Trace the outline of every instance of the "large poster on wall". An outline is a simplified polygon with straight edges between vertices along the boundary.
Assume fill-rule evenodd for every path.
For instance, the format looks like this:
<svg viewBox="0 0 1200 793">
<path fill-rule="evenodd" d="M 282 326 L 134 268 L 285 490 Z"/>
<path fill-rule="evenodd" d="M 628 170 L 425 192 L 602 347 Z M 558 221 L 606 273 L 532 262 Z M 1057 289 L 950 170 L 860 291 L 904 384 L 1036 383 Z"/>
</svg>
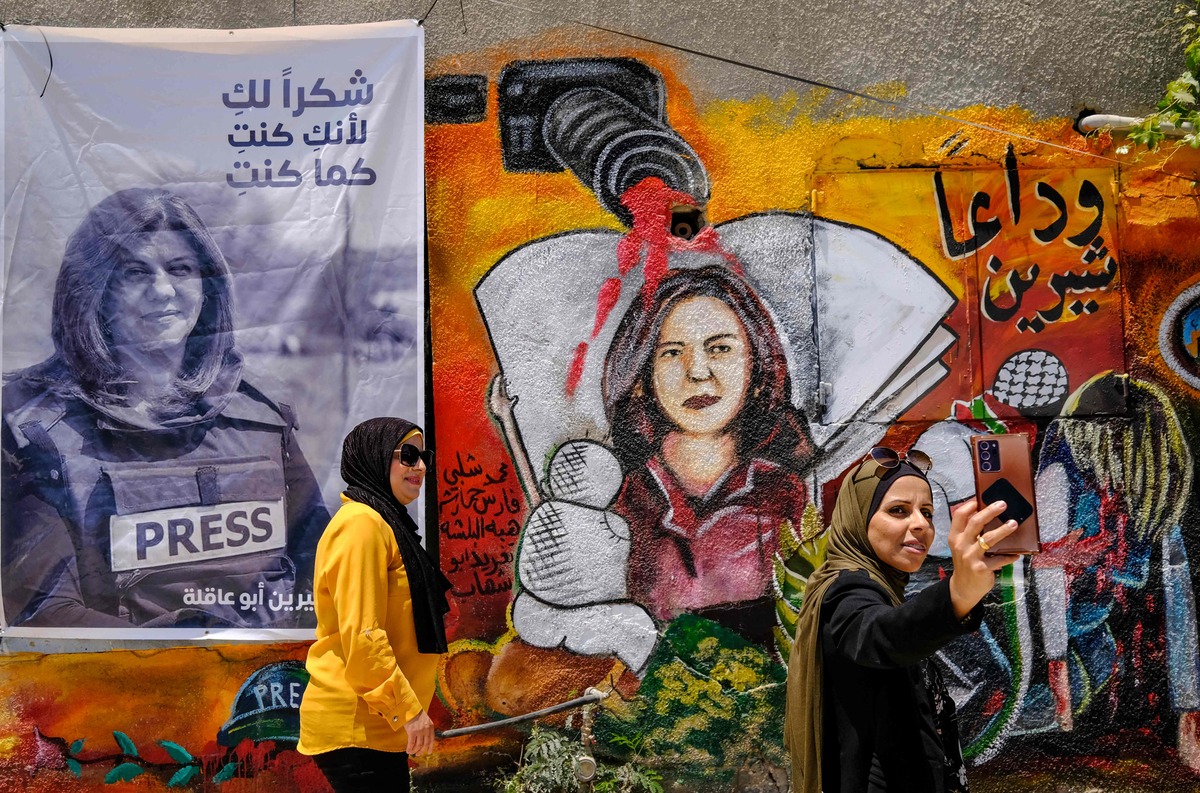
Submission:
<svg viewBox="0 0 1200 793">
<path fill-rule="evenodd" d="M 3 491 L 0 497 L 0 577 L 4 635 L 126 638 L 307 638 L 313 634 L 312 577 L 316 542 L 340 496 L 339 442 L 351 425 L 374 415 L 423 415 L 423 30 L 411 21 L 367 25 L 230 31 L 9 28 L 0 43 L 3 131 L 2 427 Z"/>
</svg>

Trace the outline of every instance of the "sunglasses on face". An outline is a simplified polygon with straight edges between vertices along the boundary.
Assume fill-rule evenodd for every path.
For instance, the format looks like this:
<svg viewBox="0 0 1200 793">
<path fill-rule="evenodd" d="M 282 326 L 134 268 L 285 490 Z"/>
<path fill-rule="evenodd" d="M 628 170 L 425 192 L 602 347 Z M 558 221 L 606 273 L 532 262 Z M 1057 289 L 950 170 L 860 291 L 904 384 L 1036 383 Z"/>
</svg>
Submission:
<svg viewBox="0 0 1200 793">
<path fill-rule="evenodd" d="M 400 447 L 393 452 L 393 458 L 398 460 L 402 464 L 410 468 L 416 467 L 419 461 L 424 460 L 426 468 L 432 469 L 433 465 L 433 450 L 428 448 L 422 450 L 413 444 L 403 443 Z"/>
<path fill-rule="evenodd" d="M 881 467 L 874 472 L 878 476 L 884 477 L 884 471 L 890 471 L 896 468 L 903 462 L 907 462 L 923 473 L 930 471 L 933 465 L 932 460 L 926 453 L 916 449 L 911 449 L 905 453 L 901 453 L 886 447 L 873 447 L 859 464 L 859 469 L 869 459 L 873 460 Z"/>
</svg>

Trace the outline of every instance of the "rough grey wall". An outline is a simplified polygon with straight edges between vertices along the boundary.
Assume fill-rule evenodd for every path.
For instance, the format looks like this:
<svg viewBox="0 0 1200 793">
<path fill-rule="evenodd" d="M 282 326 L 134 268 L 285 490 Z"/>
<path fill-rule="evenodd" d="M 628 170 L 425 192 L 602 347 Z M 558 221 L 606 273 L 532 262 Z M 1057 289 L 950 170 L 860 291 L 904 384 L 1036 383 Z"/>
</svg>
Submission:
<svg viewBox="0 0 1200 793">
<path fill-rule="evenodd" d="M 1174 0 L 981 0 L 948 2 L 879 0 L 793 2 L 789 0 L 605 0 L 587 3 L 553 0 L 440 0 L 426 21 L 429 62 L 557 28 L 564 40 L 629 45 L 630 41 L 573 23 L 581 21 L 849 88 L 899 80 L 908 86 L 908 101 L 926 108 L 951 109 L 970 105 L 1019 106 L 1041 116 L 1074 116 L 1084 109 L 1132 116 L 1147 111 L 1161 94 L 1161 86 L 1183 67 L 1168 20 Z M 423 16 L 433 0 L 250 0 L 238 2 L 150 0 L 8 0 L 0 5 L 0 16 L 5 22 L 67 26 L 128 27 L 255 27 L 366 22 Z M 699 98 L 777 94 L 801 85 L 708 59 L 692 58 L 689 84 L 702 86 Z"/>
</svg>

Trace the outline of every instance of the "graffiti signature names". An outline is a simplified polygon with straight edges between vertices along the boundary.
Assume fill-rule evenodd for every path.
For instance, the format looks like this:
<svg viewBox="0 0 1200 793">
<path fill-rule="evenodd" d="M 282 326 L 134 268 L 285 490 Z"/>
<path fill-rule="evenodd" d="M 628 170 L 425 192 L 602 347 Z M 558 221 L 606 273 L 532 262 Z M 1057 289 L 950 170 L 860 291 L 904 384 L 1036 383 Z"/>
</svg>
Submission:
<svg viewBox="0 0 1200 793">
<path fill-rule="evenodd" d="M 1071 218 L 1067 200 L 1059 189 L 1044 180 L 1034 183 L 1034 197 L 1044 206 L 1053 209 L 1054 219 L 1029 231 L 1035 248 L 1047 249 L 1039 255 L 1043 263 L 1029 262 L 1023 274 L 1014 267 L 1000 278 L 1005 261 L 993 251 L 986 262 L 987 275 L 981 289 L 981 314 L 990 322 L 1003 323 L 1015 319 L 1016 330 L 1039 333 L 1060 320 L 1095 313 L 1101 306 L 1085 293 L 1107 291 L 1118 275 L 1118 264 L 1101 235 L 1105 218 L 1105 198 L 1092 181 L 1083 178 L 1073 196 L 1075 207 L 1086 214 L 1086 225 L 1075 233 L 1065 236 Z M 978 253 L 1000 241 L 1004 225 L 998 214 L 991 210 L 993 198 L 987 190 L 976 191 L 971 198 L 965 223 L 970 235 L 964 239 L 957 238 L 942 173 L 937 171 L 932 178 L 944 251 L 949 258 L 956 260 Z M 1022 188 L 1015 155 L 1011 144 L 1006 154 L 1005 183 L 1009 213 L 1014 228 L 1022 224 Z M 1055 258 L 1061 258 L 1061 248 L 1047 248 L 1057 241 L 1074 250 L 1083 249 L 1078 259 L 1084 267 L 1045 274 L 1051 267 L 1042 265 Z M 1050 293 L 1031 310 L 1023 305 L 1030 291 L 1041 279 Z M 1021 239 L 1015 259 L 1027 259 L 1025 237 Z"/>
<path fill-rule="evenodd" d="M 238 150 L 232 171 L 226 173 L 226 185 L 236 189 L 297 187 L 304 183 L 307 169 L 301 167 L 300 159 L 282 154 L 258 162 L 251 156 L 244 156 L 248 149 L 263 147 L 285 149 L 294 145 L 299 134 L 303 144 L 322 154 L 323 147 L 361 145 L 367 142 L 368 120 L 356 111 L 349 112 L 348 117 L 321 121 L 294 132 L 281 121 L 261 121 L 256 124 L 237 118 L 226 138 L 230 146 Z M 348 80 L 350 86 L 339 94 L 325 85 L 326 77 L 319 77 L 309 86 L 301 85 L 299 79 L 293 88 L 292 68 L 282 69 L 282 85 L 275 97 L 279 104 L 272 106 L 272 79 L 249 79 L 235 84 L 232 90 L 222 93 L 222 103 L 238 117 L 255 110 L 266 111 L 274 107 L 293 120 L 311 109 L 349 108 L 369 105 L 374 97 L 374 87 L 358 68 Z M 366 165 L 365 157 L 358 157 L 354 165 L 329 164 L 317 156 L 311 168 L 312 182 L 318 186 L 369 186 L 377 181 L 377 173 Z"/>
<path fill-rule="evenodd" d="M 486 472 L 473 454 L 458 452 L 453 465 L 442 471 L 439 496 L 439 529 L 442 537 L 449 541 L 446 573 L 454 586 L 453 593 L 456 597 L 507 594 L 512 590 L 513 548 L 521 530 L 520 515 L 523 509 L 519 486 L 511 476 L 509 465 L 503 462 L 494 474 Z"/>
</svg>

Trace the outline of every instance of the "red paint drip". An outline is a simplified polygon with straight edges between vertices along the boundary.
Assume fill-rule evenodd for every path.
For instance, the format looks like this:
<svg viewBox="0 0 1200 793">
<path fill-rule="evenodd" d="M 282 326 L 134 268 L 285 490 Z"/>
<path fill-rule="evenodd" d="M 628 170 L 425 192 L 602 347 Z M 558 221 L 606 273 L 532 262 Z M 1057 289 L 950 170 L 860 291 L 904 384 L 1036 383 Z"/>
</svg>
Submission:
<svg viewBox="0 0 1200 793">
<path fill-rule="evenodd" d="M 670 233 L 672 207 L 680 205 L 699 206 L 695 198 L 685 193 L 671 189 L 658 177 L 649 177 L 630 188 L 621 196 L 621 202 L 633 215 L 633 225 L 618 247 L 618 268 L 623 277 L 635 268 L 641 255 L 645 251 L 642 297 L 647 307 L 659 283 L 669 270 L 669 253 L 680 251 L 715 254 L 721 256 L 736 274 L 743 275 L 742 266 L 734 255 L 723 248 L 719 234 L 710 226 L 706 227 L 689 241 Z"/>
<path fill-rule="evenodd" d="M 567 397 L 573 396 L 581 377 L 588 348 L 588 343 L 585 341 L 578 344 L 569 367 L 565 387 Z"/>
<path fill-rule="evenodd" d="M 596 315 L 590 339 L 595 339 L 619 299 L 622 282 L 620 278 L 610 278 L 605 281 L 600 290 L 597 299 Z M 565 387 L 565 392 L 568 397 L 572 397 L 577 388 L 582 375 L 588 348 L 588 342 L 579 342 L 568 369 Z"/>
<path fill-rule="evenodd" d="M 681 205 L 699 207 L 695 198 L 685 193 L 671 189 L 658 177 L 649 177 L 630 188 L 621 196 L 621 202 L 633 216 L 632 227 L 617 244 L 617 267 L 620 278 L 610 278 L 603 285 L 597 298 L 596 314 L 589 341 L 596 338 L 618 301 L 624 277 L 634 270 L 639 263 L 643 263 L 643 285 L 641 293 L 644 306 L 648 308 L 660 283 L 670 270 L 670 255 L 678 251 L 719 255 L 737 275 L 744 275 L 740 261 L 723 247 L 718 233 L 711 226 L 706 227 L 689 241 L 670 233 L 672 208 Z M 568 397 L 573 396 L 581 378 L 588 345 L 586 340 L 577 347 L 568 370 L 565 391 Z"/>
<path fill-rule="evenodd" d="M 598 334 L 620 297 L 622 282 L 620 278 L 608 278 L 602 286 L 598 295 L 597 304 L 597 312 L 591 336 L 593 340 Z"/>
</svg>

